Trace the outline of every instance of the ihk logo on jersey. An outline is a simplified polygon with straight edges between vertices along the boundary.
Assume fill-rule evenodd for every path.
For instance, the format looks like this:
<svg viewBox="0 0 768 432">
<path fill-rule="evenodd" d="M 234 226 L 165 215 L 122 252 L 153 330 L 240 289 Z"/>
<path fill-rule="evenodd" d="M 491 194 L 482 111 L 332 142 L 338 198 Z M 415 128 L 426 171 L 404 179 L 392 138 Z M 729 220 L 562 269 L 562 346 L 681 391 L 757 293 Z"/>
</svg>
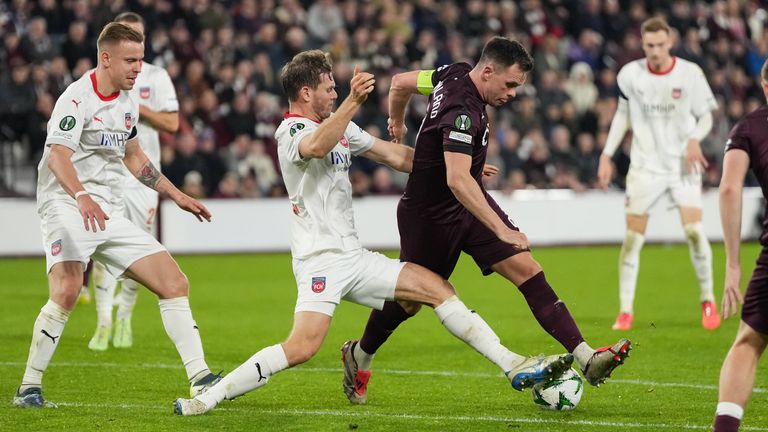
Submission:
<svg viewBox="0 0 768 432">
<path fill-rule="evenodd" d="M 312 281 L 311 286 L 312 291 L 316 293 L 320 293 L 324 291 L 325 290 L 326 282 L 326 277 L 312 277 Z"/>
<path fill-rule="evenodd" d="M 57 256 L 61 252 L 62 244 L 62 240 L 60 239 L 52 243 L 51 248 L 51 255 L 53 256 Z"/>
</svg>

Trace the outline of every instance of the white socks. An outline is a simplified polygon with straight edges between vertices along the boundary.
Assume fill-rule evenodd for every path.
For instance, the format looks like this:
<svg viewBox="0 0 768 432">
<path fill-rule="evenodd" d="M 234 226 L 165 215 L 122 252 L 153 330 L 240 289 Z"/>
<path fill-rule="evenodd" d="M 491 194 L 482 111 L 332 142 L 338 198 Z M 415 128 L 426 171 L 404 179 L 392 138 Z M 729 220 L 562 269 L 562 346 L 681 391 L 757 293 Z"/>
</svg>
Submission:
<svg viewBox="0 0 768 432">
<path fill-rule="evenodd" d="M 228 374 L 218 383 L 203 394 L 196 398 L 201 401 L 209 408 L 214 407 L 224 399 L 233 399 L 258 388 L 266 384 L 271 376 L 289 367 L 288 362 L 281 343 L 262 349 L 235 370 Z"/>
<path fill-rule="evenodd" d="M 587 364 L 592 357 L 595 352 L 595 350 L 589 346 L 586 342 L 581 342 L 573 351 L 572 353 L 575 359 L 583 371 L 585 369 Z"/>
<path fill-rule="evenodd" d="M 201 340 L 197 326 L 192 316 L 187 296 L 170 299 L 162 299 L 158 301 L 162 320 L 166 331 L 171 340 L 175 345 L 184 365 L 190 382 L 205 375 L 210 371 L 204 359 L 204 354 Z"/>
<path fill-rule="evenodd" d="M 361 348 L 359 343 L 355 343 L 352 353 L 358 368 L 358 370 L 362 370 L 365 371 L 370 370 L 373 359 L 376 354 L 368 354 Z"/>
<path fill-rule="evenodd" d="M 25 371 L 20 389 L 22 392 L 31 387 L 41 387 L 43 373 L 47 367 L 57 347 L 65 325 L 69 316 L 69 312 L 49 299 L 47 303 L 43 306 L 34 324 L 31 345 Z"/>
<path fill-rule="evenodd" d="M 510 351 L 500 343 L 500 339 L 479 315 L 469 310 L 456 296 L 452 296 L 434 310 L 443 325 L 455 336 L 471 346 L 499 367 L 505 372 L 512 370 L 514 366 L 524 361 L 526 358 Z"/>
<path fill-rule="evenodd" d="M 619 261 L 619 277 L 620 299 L 620 311 L 624 313 L 633 313 L 633 304 L 635 295 L 639 266 L 639 256 L 645 240 L 644 235 L 633 231 L 627 230 L 625 238 L 622 245 Z"/>
<path fill-rule="evenodd" d="M 93 269 L 94 289 L 95 303 L 97 314 L 97 326 L 111 328 L 112 324 L 112 315 L 113 301 L 117 280 L 109 273 L 104 265 L 99 262 L 94 260 Z"/>
<path fill-rule="evenodd" d="M 118 308 L 116 316 L 118 320 L 130 319 L 137 299 L 138 290 L 141 285 L 130 279 L 124 279 L 121 285 L 121 289 L 118 295 L 117 300 Z"/>
<path fill-rule="evenodd" d="M 716 416 L 725 415 L 741 420 L 744 412 L 744 408 L 735 403 L 729 402 L 718 402 L 716 409 Z"/>
<path fill-rule="evenodd" d="M 700 284 L 700 302 L 709 301 L 714 302 L 712 266 L 712 253 L 710 244 L 704 232 L 701 222 L 692 223 L 684 226 L 685 235 L 689 246 L 691 260 L 696 274 Z"/>
</svg>

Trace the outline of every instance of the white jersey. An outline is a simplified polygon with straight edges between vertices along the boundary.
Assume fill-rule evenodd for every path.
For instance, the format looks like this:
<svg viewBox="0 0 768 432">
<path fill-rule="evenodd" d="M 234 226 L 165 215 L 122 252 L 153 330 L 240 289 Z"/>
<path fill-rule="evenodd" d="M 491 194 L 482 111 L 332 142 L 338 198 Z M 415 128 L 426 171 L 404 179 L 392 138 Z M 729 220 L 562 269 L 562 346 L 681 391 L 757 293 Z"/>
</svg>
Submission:
<svg viewBox="0 0 768 432">
<path fill-rule="evenodd" d="M 666 72 L 653 72 L 649 67 L 646 59 L 640 59 L 629 63 L 622 68 L 617 77 L 617 83 L 620 90 L 618 115 L 629 113 L 629 120 L 633 135 L 630 157 L 632 168 L 660 174 L 678 174 L 684 170 L 687 141 L 692 133 L 699 117 L 717 108 L 717 103 L 702 71 L 698 65 L 680 58 L 673 57 L 672 67 Z"/>
<path fill-rule="evenodd" d="M 137 136 L 136 124 L 139 116 L 137 103 L 130 97 L 127 91 L 119 91 L 107 96 L 100 94 L 97 89 L 95 70 L 91 71 L 67 87 L 57 101 L 47 126 L 47 134 L 44 153 L 38 167 L 37 201 L 38 211 L 42 213 L 50 203 L 57 201 L 73 202 L 73 198 L 67 194 L 47 165 L 51 145 L 56 144 L 65 146 L 74 151 L 71 159 L 80 181 L 91 197 L 99 203 L 107 214 L 122 202 L 122 186 L 125 175 L 123 160 L 127 141 Z"/>
<path fill-rule="evenodd" d="M 133 88 L 129 93 L 140 105 L 144 105 L 153 111 L 162 112 L 178 112 L 179 106 L 174 87 L 170 77 L 164 69 L 149 63 L 144 63 Z M 161 156 L 159 136 L 159 131 L 145 121 L 138 125 L 138 134 L 140 146 L 151 162 L 159 169 L 161 165 Z M 146 188 L 126 168 L 126 187 Z"/>
<path fill-rule="evenodd" d="M 303 259 L 322 251 L 348 251 L 361 248 L 354 222 L 352 203 L 352 189 L 348 174 L 352 155 L 357 155 L 370 149 L 374 143 L 374 138 L 354 123 L 350 122 L 342 137 L 335 147 L 322 159 L 301 157 L 299 153 L 299 142 L 319 127 L 319 123 L 304 117 L 287 113 L 275 133 L 278 144 L 278 154 L 283 177 L 292 207 L 291 249 L 294 258 Z"/>
</svg>

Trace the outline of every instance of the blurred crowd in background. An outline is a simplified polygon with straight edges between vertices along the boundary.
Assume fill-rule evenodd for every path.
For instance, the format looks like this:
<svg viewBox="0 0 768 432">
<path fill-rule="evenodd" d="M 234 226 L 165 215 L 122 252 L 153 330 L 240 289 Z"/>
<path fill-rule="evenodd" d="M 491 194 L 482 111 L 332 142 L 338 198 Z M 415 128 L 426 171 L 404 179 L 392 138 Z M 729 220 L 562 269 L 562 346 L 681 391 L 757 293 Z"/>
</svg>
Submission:
<svg viewBox="0 0 768 432">
<path fill-rule="evenodd" d="M 391 75 L 406 70 L 435 68 L 443 64 L 463 61 L 474 64 L 485 41 L 497 34 L 521 41 L 533 54 L 536 67 L 514 101 L 498 109 L 490 109 L 492 131 L 487 162 L 501 168 L 498 176 L 487 179 L 487 187 L 508 192 L 528 188 L 564 188 L 581 191 L 595 186 L 598 161 L 617 103 L 616 73 L 626 62 L 643 57 L 639 25 L 650 16 L 663 15 L 675 30 L 674 54 L 701 65 L 719 102 L 712 131 L 701 144 L 710 163 L 704 186 L 718 185 L 724 144 L 729 130 L 741 116 L 766 102 L 756 78 L 768 55 L 767 8 L 764 2 L 743 0 L 692 1 L 640 0 L 393 1 L 205 0 L 7 0 L 0 3 L 0 152 L 3 170 L 33 171 L 42 154 L 46 125 L 56 99 L 71 82 L 96 65 L 95 41 L 102 27 L 124 10 L 139 13 L 146 21 L 146 60 L 166 69 L 174 82 L 180 105 L 181 130 L 175 135 L 162 134 L 162 169 L 171 181 L 196 197 L 231 198 L 285 195 L 277 161 L 274 133 L 288 106 L 278 77 L 283 64 L 301 50 L 319 48 L 331 53 L 340 102 L 347 94 L 354 64 L 377 75 L 377 89 L 354 120 L 372 134 L 386 138 L 387 96 Z M 407 177 L 356 157 L 350 172 L 355 195 L 400 194 Z M 426 105 L 426 97 L 415 96 L 408 110 L 409 142 L 412 146 Z M 614 159 L 619 172 L 614 185 L 622 188 L 629 161 L 628 138 Z"/>
</svg>

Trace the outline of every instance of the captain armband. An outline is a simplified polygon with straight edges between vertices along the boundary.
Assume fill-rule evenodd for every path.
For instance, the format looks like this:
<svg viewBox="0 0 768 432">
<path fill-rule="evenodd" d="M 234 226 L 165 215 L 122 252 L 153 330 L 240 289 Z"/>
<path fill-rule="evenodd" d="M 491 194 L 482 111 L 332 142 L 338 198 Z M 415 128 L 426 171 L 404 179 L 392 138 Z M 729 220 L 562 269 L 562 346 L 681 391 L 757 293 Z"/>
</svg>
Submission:
<svg viewBox="0 0 768 432">
<path fill-rule="evenodd" d="M 434 87 L 432 81 L 432 77 L 435 71 L 436 70 L 421 70 L 418 75 L 417 80 L 417 89 L 420 94 L 427 96 L 431 94 Z"/>
</svg>

